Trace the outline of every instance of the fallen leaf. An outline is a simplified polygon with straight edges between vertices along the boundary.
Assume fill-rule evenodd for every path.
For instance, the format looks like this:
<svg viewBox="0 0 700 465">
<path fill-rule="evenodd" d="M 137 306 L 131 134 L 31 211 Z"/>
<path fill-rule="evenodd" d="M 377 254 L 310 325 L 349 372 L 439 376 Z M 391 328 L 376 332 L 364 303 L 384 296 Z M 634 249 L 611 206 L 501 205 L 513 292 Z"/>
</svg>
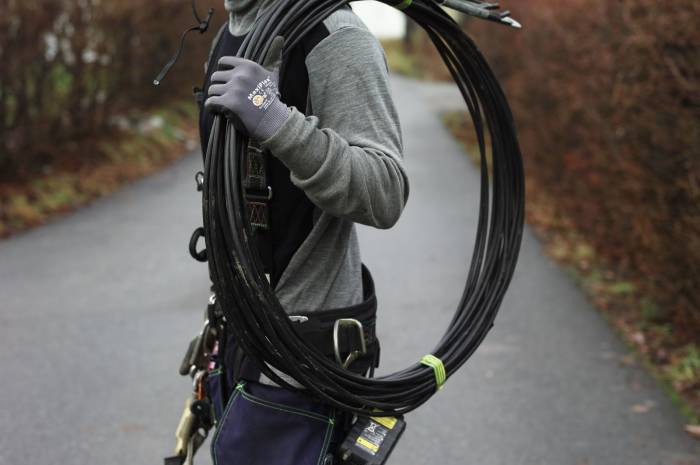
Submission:
<svg viewBox="0 0 700 465">
<path fill-rule="evenodd" d="M 647 413 L 655 406 L 655 402 L 651 401 L 644 401 L 646 402 L 640 404 L 636 404 L 631 407 L 631 411 L 635 413 Z"/>
<path fill-rule="evenodd" d="M 700 425 L 685 425 L 685 430 L 688 434 L 697 439 L 700 439 Z"/>
<path fill-rule="evenodd" d="M 146 429 L 144 425 L 133 423 L 135 424 L 125 424 L 121 426 L 121 431 L 125 433 L 141 433 L 145 431 Z"/>
<path fill-rule="evenodd" d="M 636 332 L 631 335 L 631 339 L 636 343 L 640 345 L 644 345 L 646 340 L 644 334 L 641 332 Z"/>
</svg>

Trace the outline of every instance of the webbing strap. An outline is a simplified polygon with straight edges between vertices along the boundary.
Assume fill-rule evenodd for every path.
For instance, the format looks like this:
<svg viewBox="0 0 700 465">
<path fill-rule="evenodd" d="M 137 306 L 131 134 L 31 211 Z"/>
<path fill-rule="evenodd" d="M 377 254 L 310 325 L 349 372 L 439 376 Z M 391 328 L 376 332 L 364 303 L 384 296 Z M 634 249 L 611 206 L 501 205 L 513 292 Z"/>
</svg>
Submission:
<svg viewBox="0 0 700 465">
<path fill-rule="evenodd" d="M 250 142 L 248 147 L 247 156 L 247 170 L 244 185 L 246 189 L 254 189 L 259 191 L 263 191 L 267 189 L 267 183 L 266 162 L 265 155 L 262 149 L 254 143 Z"/>
<path fill-rule="evenodd" d="M 270 192 L 267 173 L 267 161 L 265 152 L 255 142 L 251 141 L 248 145 L 246 167 L 246 176 L 244 180 L 244 185 L 247 201 L 249 217 L 249 221 L 252 227 L 266 230 L 270 229 L 269 212 L 268 204 L 269 198 L 263 197 L 266 193 Z M 255 197 L 255 201 L 251 199 L 253 192 L 264 193 L 262 198 L 259 195 Z"/>
<path fill-rule="evenodd" d="M 421 358 L 421 364 L 431 367 L 433 369 L 436 381 L 436 386 L 438 390 L 442 389 L 446 380 L 446 371 L 443 362 L 438 358 L 431 354 L 428 354 Z"/>
</svg>

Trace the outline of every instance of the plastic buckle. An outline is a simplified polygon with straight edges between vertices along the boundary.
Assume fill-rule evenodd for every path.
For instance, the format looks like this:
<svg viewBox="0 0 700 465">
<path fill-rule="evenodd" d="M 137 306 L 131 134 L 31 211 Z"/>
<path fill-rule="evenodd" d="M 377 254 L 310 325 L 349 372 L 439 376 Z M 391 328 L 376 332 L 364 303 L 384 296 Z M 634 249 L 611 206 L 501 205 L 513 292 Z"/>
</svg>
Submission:
<svg viewBox="0 0 700 465">
<path fill-rule="evenodd" d="M 358 358 L 367 354 L 366 339 L 365 341 L 364 329 L 362 324 L 359 320 L 347 318 L 348 319 L 339 319 L 335 321 L 333 329 L 333 338 L 335 357 L 337 362 L 345 368 L 347 368 Z M 360 339 L 360 350 L 354 350 L 349 353 L 344 362 L 343 361 L 340 352 L 339 332 L 340 328 L 345 326 L 352 326 L 356 328 Z"/>
</svg>

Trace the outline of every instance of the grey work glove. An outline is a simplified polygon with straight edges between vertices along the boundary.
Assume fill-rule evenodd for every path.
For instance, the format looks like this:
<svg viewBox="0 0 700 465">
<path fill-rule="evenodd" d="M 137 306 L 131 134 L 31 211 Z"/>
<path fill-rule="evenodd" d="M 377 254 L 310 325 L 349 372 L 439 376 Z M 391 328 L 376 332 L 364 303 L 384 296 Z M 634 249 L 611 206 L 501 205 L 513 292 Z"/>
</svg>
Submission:
<svg viewBox="0 0 700 465">
<path fill-rule="evenodd" d="M 264 141 L 274 135 L 291 114 L 290 108 L 279 99 L 278 80 L 278 71 L 270 71 L 253 61 L 238 57 L 226 56 L 219 59 L 219 69 L 212 74 L 208 95 L 205 106 L 209 111 L 222 113 L 232 120 L 236 128 L 247 133 L 250 138 L 260 141 Z"/>
</svg>

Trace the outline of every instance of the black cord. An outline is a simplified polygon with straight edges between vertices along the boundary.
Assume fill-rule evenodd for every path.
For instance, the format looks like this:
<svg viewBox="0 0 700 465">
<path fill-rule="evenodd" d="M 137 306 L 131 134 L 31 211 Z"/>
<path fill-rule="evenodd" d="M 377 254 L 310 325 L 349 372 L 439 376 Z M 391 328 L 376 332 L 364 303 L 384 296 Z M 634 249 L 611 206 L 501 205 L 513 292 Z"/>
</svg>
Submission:
<svg viewBox="0 0 700 465">
<path fill-rule="evenodd" d="M 201 35 L 208 30 L 211 20 L 215 11 L 213 8 L 209 8 L 207 17 L 203 20 L 198 14 L 196 6 L 196 0 L 192 0 L 191 3 L 192 12 L 198 25 L 185 30 L 181 35 L 178 47 L 175 53 L 162 69 L 158 75 L 153 81 L 153 86 L 159 86 L 163 80 L 178 60 L 183 51 L 186 38 L 189 33 L 195 31 L 199 31 Z"/>
<path fill-rule="evenodd" d="M 246 213 L 245 199 L 242 186 L 247 138 L 222 116 L 216 116 L 206 153 L 203 211 L 210 272 L 217 298 L 225 314 L 227 325 L 246 354 L 259 364 L 265 374 L 281 386 L 294 389 L 269 367 L 274 367 L 298 380 L 309 393 L 338 408 L 359 414 L 388 415 L 405 414 L 427 401 L 436 392 L 436 379 L 433 369 L 419 362 L 398 372 L 376 378 L 366 378 L 344 369 L 304 341 L 297 333 L 264 276 L 258 256 L 251 246 L 251 229 Z M 426 30 L 446 64 L 462 94 L 472 119 L 479 147 L 481 162 L 480 212 L 471 266 L 457 310 L 443 337 L 431 353 L 444 364 L 448 377 L 464 364 L 483 340 L 491 327 L 515 268 L 522 236 L 524 211 L 524 180 L 521 156 L 512 116 L 504 94 L 486 61 L 473 42 L 434 0 L 382 0 L 386 4 L 405 7 L 404 12 Z M 239 55 L 261 63 L 275 36 L 282 35 L 286 38 L 286 51 L 290 50 L 302 37 L 334 11 L 346 4 L 349 0 L 280 0 L 266 11 L 241 46 Z M 491 145 L 492 163 L 491 174 L 487 164 L 487 144 Z M 480 2 L 470 2 L 486 9 L 493 10 L 493 5 Z"/>
</svg>

